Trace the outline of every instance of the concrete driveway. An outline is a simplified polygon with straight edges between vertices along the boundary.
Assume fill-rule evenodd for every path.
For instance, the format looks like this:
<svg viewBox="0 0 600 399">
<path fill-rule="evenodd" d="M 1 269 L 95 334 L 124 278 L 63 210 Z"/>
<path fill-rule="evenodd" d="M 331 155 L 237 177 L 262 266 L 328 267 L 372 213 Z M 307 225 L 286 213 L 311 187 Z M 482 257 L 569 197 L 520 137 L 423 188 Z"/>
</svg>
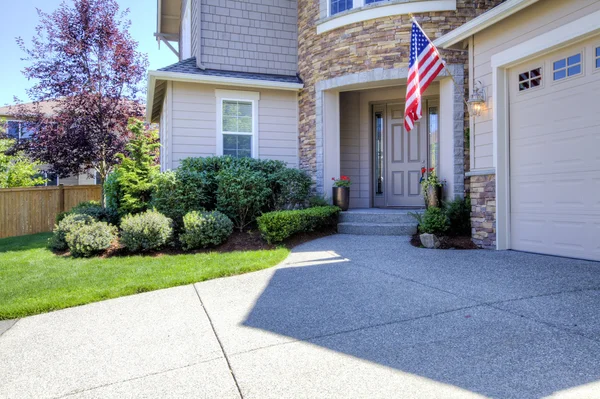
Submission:
<svg viewBox="0 0 600 399">
<path fill-rule="evenodd" d="M 255 273 L 116 299 L 14 321 L 0 322 L 0 398 L 58 397 L 93 398 L 185 397 L 228 398 L 462 398 L 474 397 L 523 398 L 555 397 L 600 398 L 600 263 L 512 252 L 423 250 L 411 247 L 406 238 L 338 235 L 317 240 L 297 248 L 287 261 L 279 267 Z"/>
</svg>

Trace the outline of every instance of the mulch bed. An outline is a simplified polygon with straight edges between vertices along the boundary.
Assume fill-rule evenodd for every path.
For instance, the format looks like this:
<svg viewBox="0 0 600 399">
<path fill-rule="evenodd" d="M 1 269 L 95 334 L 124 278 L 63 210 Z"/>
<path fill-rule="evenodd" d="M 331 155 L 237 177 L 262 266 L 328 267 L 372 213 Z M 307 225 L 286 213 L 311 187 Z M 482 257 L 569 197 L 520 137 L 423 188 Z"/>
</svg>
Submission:
<svg viewBox="0 0 600 399">
<path fill-rule="evenodd" d="M 467 250 L 480 249 L 472 242 L 471 237 L 467 236 L 459 236 L 455 237 L 445 236 L 441 236 L 440 239 L 441 245 L 440 249 L 448 249 Z M 418 234 L 414 234 L 411 239 L 411 244 L 416 247 L 423 248 Z"/>
<path fill-rule="evenodd" d="M 313 240 L 331 235 L 336 233 L 335 229 L 330 230 L 298 234 L 277 245 L 273 245 L 269 244 L 261 238 L 260 232 L 256 231 L 250 231 L 244 232 L 234 231 L 233 233 L 225 243 L 217 247 L 199 250 L 185 251 L 174 248 L 168 248 L 158 251 L 152 251 L 145 253 L 135 255 L 143 255 L 153 257 L 160 257 L 166 255 L 171 255 L 192 254 L 214 252 L 225 253 L 229 252 L 242 251 L 269 250 L 282 246 L 291 249 L 299 245 Z M 116 243 L 101 255 L 100 258 L 106 258 L 132 255 L 121 245 Z M 61 256 L 71 256 L 68 251 L 54 252 Z"/>
</svg>

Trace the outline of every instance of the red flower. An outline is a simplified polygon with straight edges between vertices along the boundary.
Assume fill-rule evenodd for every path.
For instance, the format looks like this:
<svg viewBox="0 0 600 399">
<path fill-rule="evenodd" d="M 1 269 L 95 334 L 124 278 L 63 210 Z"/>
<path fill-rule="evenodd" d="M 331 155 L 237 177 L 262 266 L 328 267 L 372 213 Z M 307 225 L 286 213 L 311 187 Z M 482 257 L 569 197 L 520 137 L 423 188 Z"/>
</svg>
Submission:
<svg viewBox="0 0 600 399">
<path fill-rule="evenodd" d="M 430 168 L 429 171 L 430 173 L 434 171 L 436 169 L 434 168 Z"/>
<path fill-rule="evenodd" d="M 347 181 L 350 180 L 348 176 L 341 176 L 341 180 Z"/>
<path fill-rule="evenodd" d="M 336 180 L 335 177 L 332 177 L 332 180 L 335 181 Z"/>
<path fill-rule="evenodd" d="M 427 169 L 424 167 L 421 168 L 421 173 L 424 174 L 427 172 Z"/>
</svg>

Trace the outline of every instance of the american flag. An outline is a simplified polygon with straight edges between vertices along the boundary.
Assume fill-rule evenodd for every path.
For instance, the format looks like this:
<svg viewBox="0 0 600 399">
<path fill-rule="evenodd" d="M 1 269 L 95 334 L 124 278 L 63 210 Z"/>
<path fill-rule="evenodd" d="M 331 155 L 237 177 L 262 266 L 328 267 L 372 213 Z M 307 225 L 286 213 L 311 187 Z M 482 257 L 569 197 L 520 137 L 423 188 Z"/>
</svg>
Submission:
<svg viewBox="0 0 600 399">
<path fill-rule="evenodd" d="M 444 64 L 436 48 L 416 22 L 413 22 L 411 35 L 410 56 L 405 111 L 405 127 L 407 132 L 412 130 L 416 121 L 422 118 L 422 106 L 421 97 L 430 84 L 444 68 Z"/>
</svg>

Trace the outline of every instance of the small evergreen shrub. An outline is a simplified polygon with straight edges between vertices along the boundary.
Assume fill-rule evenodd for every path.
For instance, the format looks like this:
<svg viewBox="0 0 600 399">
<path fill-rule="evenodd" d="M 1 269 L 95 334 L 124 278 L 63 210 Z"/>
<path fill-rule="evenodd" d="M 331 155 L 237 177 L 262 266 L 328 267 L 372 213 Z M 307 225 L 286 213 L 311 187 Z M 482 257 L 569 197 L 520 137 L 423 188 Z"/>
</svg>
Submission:
<svg viewBox="0 0 600 399">
<path fill-rule="evenodd" d="M 258 218 L 258 227 L 264 239 L 269 243 L 281 242 L 297 233 L 317 231 L 336 226 L 337 222 L 337 218 L 340 211 L 339 207 L 329 206 L 298 210 L 282 211 L 278 211 L 266 213 Z"/>
<path fill-rule="evenodd" d="M 69 232 L 66 236 L 66 241 L 72 256 L 77 257 L 89 257 L 101 253 L 110 247 L 117 237 L 117 228 L 105 222 L 93 222 L 93 223 L 81 226 Z"/>
<path fill-rule="evenodd" d="M 308 198 L 308 207 L 311 208 L 317 207 L 330 206 L 330 204 L 328 200 L 323 196 L 317 195 L 313 195 Z"/>
<path fill-rule="evenodd" d="M 159 249 L 167 244 L 173 235 L 172 220 L 158 212 L 154 210 L 148 210 L 146 212 L 134 215 L 128 215 L 123 218 L 121 222 L 121 242 L 130 252 L 140 252 Z"/>
<path fill-rule="evenodd" d="M 266 206 L 272 194 L 272 190 L 268 185 L 268 181 L 261 172 L 245 167 L 232 167 L 221 170 L 217 177 L 218 182 L 217 197 L 217 210 L 228 216 L 233 222 L 235 227 L 241 230 L 256 220 L 257 217 Z"/>
<path fill-rule="evenodd" d="M 471 236 L 471 203 L 469 198 L 466 199 L 458 199 L 444 204 L 444 211 L 449 220 L 449 227 L 447 231 L 447 235 L 454 236 Z"/>
<path fill-rule="evenodd" d="M 67 214 L 54 226 L 53 235 L 49 240 L 48 245 L 52 250 L 62 251 L 68 249 L 68 245 L 65 237 L 71 232 L 85 225 L 89 225 L 98 221 L 94 217 L 84 214 Z"/>
<path fill-rule="evenodd" d="M 118 220 L 118 214 L 114 210 L 107 208 L 103 207 L 98 201 L 87 201 L 78 204 L 69 211 L 68 210 L 68 214 L 79 214 L 92 216 L 94 218 L 98 221 L 102 221 L 111 224 L 117 224 Z"/>
<path fill-rule="evenodd" d="M 232 234 L 233 228 L 233 224 L 229 218 L 223 214 L 217 211 L 209 212 L 201 212 L 193 211 L 183 216 L 183 232 L 180 236 L 180 241 L 184 250 L 189 250 L 199 248 L 206 248 L 210 246 L 216 246 L 224 242 Z"/>
<path fill-rule="evenodd" d="M 274 174 L 273 179 L 276 183 L 274 189 L 274 205 L 275 209 L 293 209 L 299 207 L 305 207 L 309 197 L 312 183 L 311 178 L 303 171 L 292 168 L 283 168 Z"/>
<path fill-rule="evenodd" d="M 435 207 L 428 207 L 420 219 L 419 230 L 422 233 L 434 234 L 439 235 L 444 233 L 448 230 L 449 226 L 449 219 L 441 208 Z"/>
</svg>

